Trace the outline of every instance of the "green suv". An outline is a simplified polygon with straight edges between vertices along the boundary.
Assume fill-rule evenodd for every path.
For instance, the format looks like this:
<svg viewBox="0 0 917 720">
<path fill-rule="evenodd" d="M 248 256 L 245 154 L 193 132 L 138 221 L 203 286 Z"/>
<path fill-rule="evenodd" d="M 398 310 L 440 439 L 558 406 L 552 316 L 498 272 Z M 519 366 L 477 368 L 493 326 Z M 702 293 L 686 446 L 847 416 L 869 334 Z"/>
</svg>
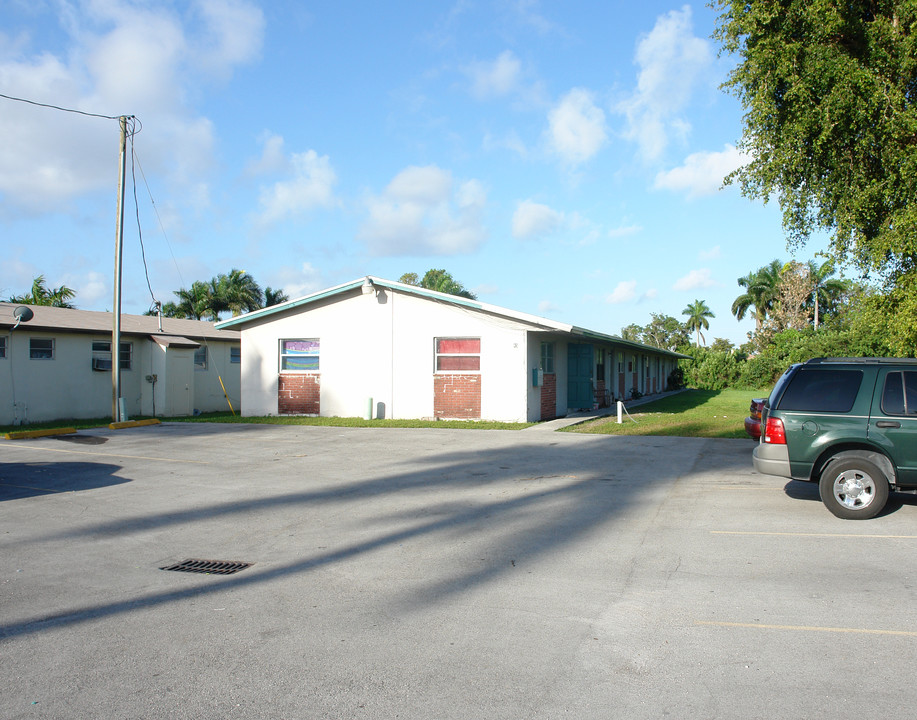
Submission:
<svg viewBox="0 0 917 720">
<path fill-rule="evenodd" d="M 917 359 L 873 358 L 819 358 L 791 366 L 778 381 L 763 408 L 761 437 L 753 455 L 754 469 L 761 473 L 818 483 L 822 501 L 833 514 L 844 519 L 865 519 L 875 517 L 885 506 L 890 490 L 917 494 Z"/>
</svg>

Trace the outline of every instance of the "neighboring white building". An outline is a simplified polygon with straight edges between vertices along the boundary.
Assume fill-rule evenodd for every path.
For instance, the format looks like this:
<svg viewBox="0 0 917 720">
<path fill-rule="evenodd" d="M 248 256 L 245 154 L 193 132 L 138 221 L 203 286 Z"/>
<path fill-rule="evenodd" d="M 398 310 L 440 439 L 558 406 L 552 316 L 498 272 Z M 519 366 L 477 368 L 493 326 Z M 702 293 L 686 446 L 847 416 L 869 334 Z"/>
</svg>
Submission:
<svg viewBox="0 0 917 720">
<path fill-rule="evenodd" d="M 15 328 L 14 311 L 18 304 L 0 303 L 0 423 L 5 425 L 73 418 L 92 418 L 112 416 L 111 346 L 113 313 L 29 305 L 35 317 Z M 229 410 L 227 395 L 237 413 L 240 399 L 240 335 L 236 331 L 217 330 L 211 322 L 162 318 L 131 315 L 121 315 L 121 393 L 128 416 L 179 416 L 208 411 Z"/>
<path fill-rule="evenodd" d="M 242 336 L 242 409 L 245 416 L 296 414 L 351 417 L 404 418 L 467 418 L 514 422 L 543 420 L 631 397 L 633 393 L 648 395 L 664 391 L 667 377 L 683 355 L 496 306 L 373 277 L 366 277 L 328 290 L 217 323 L 216 328 L 239 328 Z"/>
</svg>

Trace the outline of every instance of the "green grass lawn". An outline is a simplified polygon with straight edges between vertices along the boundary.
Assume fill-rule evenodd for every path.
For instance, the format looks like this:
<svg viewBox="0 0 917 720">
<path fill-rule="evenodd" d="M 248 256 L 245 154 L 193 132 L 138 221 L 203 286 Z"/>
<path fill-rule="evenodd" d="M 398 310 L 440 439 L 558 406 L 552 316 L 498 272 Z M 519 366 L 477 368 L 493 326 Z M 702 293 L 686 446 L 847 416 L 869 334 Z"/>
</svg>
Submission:
<svg viewBox="0 0 917 720">
<path fill-rule="evenodd" d="M 616 415 L 565 428 L 569 432 L 624 435 L 661 435 L 691 437 L 726 438 L 749 438 L 744 429 L 744 418 L 748 415 L 751 398 L 767 397 L 768 390 L 730 390 L 716 391 L 690 390 L 633 408 L 625 415 L 623 424 L 618 425 Z"/>
<path fill-rule="evenodd" d="M 494 429 L 518 430 L 528 427 L 533 423 L 512 423 L 479 421 L 389 420 L 385 419 L 367 420 L 360 418 L 279 416 L 263 417 L 243 417 L 226 412 L 217 412 L 188 417 L 176 417 L 158 418 L 163 422 L 195 422 L 294 425 L 352 427 L 427 428 L 462 429 L 477 429 L 481 430 Z M 69 419 L 40 423 L 34 423 L 23 426 L 0 425 L 0 434 L 17 431 L 55 429 L 71 427 L 77 430 L 108 426 L 112 418 L 97 418 L 95 419 Z M 134 420 L 147 419 L 143 416 L 130 418 Z"/>
</svg>

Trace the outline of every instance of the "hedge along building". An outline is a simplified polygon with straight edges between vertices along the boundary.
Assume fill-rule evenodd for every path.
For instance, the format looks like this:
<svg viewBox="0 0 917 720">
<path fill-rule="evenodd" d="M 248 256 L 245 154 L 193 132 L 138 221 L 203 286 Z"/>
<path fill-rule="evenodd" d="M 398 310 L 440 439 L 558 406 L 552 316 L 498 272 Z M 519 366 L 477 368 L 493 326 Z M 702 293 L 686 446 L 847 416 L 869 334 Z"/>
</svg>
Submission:
<svg viewBox="0 0 917 720">
<path fill-rule="evenodd" d="M 29 305 L 34 317 L 16 326 L 15 304 L 0 303 L 0 424 L 7 425 L 63 419 L 111 417 L 112 405 L 111 347 L 113 319 L 112 313 Z M 121 314 L 121 393 L 128 416 L 189 416 L 195 411 L 229 410 L 229 401 L 237 410 L 240 398 L 240 337 L 237 331 L 217 330 L 211 322 Z"/>
<path fill-rule="evenodd" d="M 217 328 L 239 328 L 242 336 L 242 409 L 245 416 L 293 414 L 406 419 L 480 419 L 515 422 L 549 419 L 580 409 L 608 405 L 615 399 L 664 391 L 667 377 L 683 355 L 476 301 L 369 276 L 346 284 L 218 323 Z"/>
</svg>

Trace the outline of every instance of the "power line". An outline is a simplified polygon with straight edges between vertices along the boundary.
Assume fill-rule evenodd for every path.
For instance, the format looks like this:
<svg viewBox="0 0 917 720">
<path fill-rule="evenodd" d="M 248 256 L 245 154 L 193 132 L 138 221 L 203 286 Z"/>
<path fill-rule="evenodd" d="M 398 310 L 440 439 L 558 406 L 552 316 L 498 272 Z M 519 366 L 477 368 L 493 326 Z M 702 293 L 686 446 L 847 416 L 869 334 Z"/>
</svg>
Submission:
<svg viewBox="0 0 917 720">
<path fill-rule="evenodd" d="M 86 116 L 112 120 L 118 120 L 121 116 L 112 116 L 93 113 L 83 111 L 35 101 L 8 95 L 0 93 L 0 98 L 4 98 L 10 100 L 57 110 Z"/>
</svg>

